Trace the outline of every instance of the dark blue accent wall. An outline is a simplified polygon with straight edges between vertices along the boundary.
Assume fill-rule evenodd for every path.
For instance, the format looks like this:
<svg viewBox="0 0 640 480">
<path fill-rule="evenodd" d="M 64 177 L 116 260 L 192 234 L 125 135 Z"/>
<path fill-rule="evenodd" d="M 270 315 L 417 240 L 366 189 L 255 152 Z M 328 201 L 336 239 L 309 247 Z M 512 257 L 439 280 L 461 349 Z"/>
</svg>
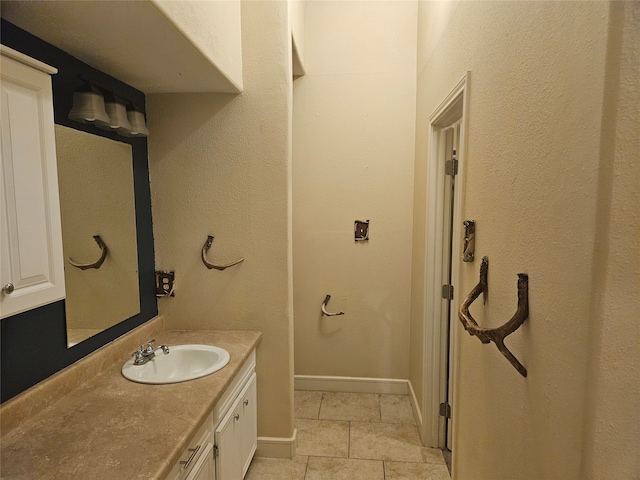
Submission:
<svg viewBox="0 0 640 480">
<path fill-rule="evenodd" d="M 68 349 L 66 341 L 65 302 L 61 301 L 0 320 L 0 389 L 1 403 L 9 399 L 157 315 L 157 303 L 155 293 L 154 256 L 147 144 L 146 138 L 128 138 L 87 125 L 71 121 L 67 117 L 73 102 L 73 93 L 82 83 L 79 74 L 131 100 L 139 107 L 144 108 L 145 98 L 142 92 L 98 70 L 6 21 L 0 18 L 0 43 L 58 69 L 58 74 L 52 75 L 55 123 L 130 144 L 132 148 L 138 252 L 138 262 L 140 302 L 140 313 Z"/>
</svg>

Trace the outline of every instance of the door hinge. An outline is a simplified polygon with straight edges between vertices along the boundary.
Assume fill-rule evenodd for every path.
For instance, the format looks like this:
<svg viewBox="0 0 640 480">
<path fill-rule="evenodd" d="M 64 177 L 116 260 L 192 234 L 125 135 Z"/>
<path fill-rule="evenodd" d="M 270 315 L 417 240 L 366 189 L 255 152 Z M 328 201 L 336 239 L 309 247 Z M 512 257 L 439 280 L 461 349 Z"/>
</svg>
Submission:
<svg viewBox="0 0 640 480">
<path fill-rule="evenodd" d="M 218 446 L 214 444 L 213 449 L 213 453 L 214 461 L 218 456 Z"/>
<path fill-rule="evenodd" d="M 451 407 L 449 404 L 445 403 L 441 403 L 439 406 L 439 415 L 446 418 L 451 418 Z"/>
<path fill-rule="evenodd" d="M 445 164 L 445 171 L 446 175 L 455 176 L 457 175 L 458 171 L 458 160 L 454 158 L 450 159 L 452 160 L 447 160 Z"/>
<path fill-rule="evenodd" d="M 442 286 L 442 298 L 445 299 L 449 300 L 453 300 L 454 296 L 454 289 L 453 285 L 448 285 L 448 284 Z"/>
</svg>

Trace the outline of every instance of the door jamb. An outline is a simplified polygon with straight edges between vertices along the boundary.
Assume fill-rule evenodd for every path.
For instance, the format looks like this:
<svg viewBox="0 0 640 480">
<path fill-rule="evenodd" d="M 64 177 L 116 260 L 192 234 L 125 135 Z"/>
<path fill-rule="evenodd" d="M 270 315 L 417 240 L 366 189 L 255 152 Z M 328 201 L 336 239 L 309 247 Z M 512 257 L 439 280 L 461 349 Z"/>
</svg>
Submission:
<svg viewBox="0 0 640 480">
<path fill-rule="evenodd" d="M 462 208 L 464 197 L 464 178 L 466 159 L 466 141 L 468 117 L 470 76 L 469 70 L 460 81 L 429 117 L 429 150 L 427 168 L 428 175 L 427 188 L 427 218 L 425 246 L 426 252 L 426 288 L 424 328 L 424 350 L 422 412 L 423 423 L 421 435 L 426 446 L 439 447 L 441 441 L 439 433 L 439 405 L 446 394 L 441 384 L 441 374 L 446 356 L 446 349 L 442 343 L 442 334 L 440 322 L 434 320 L 441 318 L 442 312 L 440 293 L 442 258 L 442 216 L 443 188 L 438 179 L 443 174 L 444 165 L 438 164 L 439 152 L 438 131 L 445 125 L 441 124 L 456 103 L 462 98 L 462 111 L 460 141 L 459 164 L 454 200 L 454 227 L 462 225 Z M 459 337 L 458 322 L 451 319 L 452 352 L 451 379 L 453 383 L 452 417 L 456 417 L 458 375 L 457 348 Z M 452 249 L 454 260 L 452 264 L 452 284 L 458 286 L 460 275 L 460 262 L 455 260 L 461 250 L 461 235 L 454 230 Z M 454 292 L 454 305 L 460 294 L 458 287 Z M 457 428 L 457 422 L 453 422 L 455 432 Z"/>
</svg>

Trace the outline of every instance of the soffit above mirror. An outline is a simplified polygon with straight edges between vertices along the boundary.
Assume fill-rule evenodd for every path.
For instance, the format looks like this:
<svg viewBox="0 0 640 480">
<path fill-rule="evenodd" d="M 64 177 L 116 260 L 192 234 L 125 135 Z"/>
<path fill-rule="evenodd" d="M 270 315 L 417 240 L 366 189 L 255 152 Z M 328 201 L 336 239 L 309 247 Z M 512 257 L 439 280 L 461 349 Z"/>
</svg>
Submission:
<svg viewBox="0 0 640 480">
<path fill-rule="evenodd" d="M 73 2 L 52 0 L 48 1 L 2 1 L 2 17 L 12 23 L 98 69 L 106 72 L 146 93 L 209 92 L 238 93 L 242 92 L 242 71 L 240 17 L 240 1 L 216 2 L 145 0 L 132 2 L 92 1 Z"/>
</svg>

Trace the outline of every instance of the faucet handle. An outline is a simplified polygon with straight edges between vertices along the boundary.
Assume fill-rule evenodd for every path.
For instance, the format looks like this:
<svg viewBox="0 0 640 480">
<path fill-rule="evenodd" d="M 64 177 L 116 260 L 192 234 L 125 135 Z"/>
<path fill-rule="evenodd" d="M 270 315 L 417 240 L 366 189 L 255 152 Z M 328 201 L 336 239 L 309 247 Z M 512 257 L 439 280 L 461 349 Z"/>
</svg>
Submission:
<svg viewBox="0 0 640 480">
<path fill-rule="evenodd" d="M 157 340 L 153 339 L 147 342 L 147 351 L 153 351 L 153 343 Z"/>
<path fill-rule="evenodd" d="M 140 348 L 140 349 L 132 353 L 132 357 L 134 358 L 134 364 L 136 364 L 143 358 L 143 354 L 144 350 L 142 344 Z"/>
</svg>

